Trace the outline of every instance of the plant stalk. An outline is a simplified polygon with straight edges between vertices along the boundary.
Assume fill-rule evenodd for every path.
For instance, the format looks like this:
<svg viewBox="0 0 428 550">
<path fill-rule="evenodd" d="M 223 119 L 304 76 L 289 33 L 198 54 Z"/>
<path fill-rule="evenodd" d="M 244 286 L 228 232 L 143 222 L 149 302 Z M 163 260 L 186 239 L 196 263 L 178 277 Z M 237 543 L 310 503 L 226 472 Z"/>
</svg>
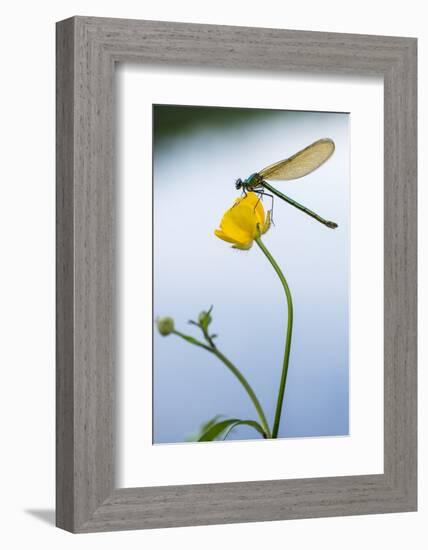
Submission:
<svg viewBox="0 0 428 550">
<path fill-rule="evenodd" d="M 288 316 L 283 363 L 281 377 L 279 386 L 277 402 L 272 432 L 272 438 L 277 438 L 278 434 L 286 384 L 291 346 L 293 323 L 293 306 L 291 293 L 287 282 L 281 270 L 273 257 L 263 243 L 260 238 L 256 238 L 256 242 L 264 254 L 271 264 L 278 276 L 284 289 L 286 297 L 288 310 Z"/>
<path fill-rule="evenodd" d="M 216 356 L 221 361 L 222 361 L 243 386 L 257 411 L 259 418 L 268 438 L 272 437 L 266 417 L 262 407 L 254 391 L 246 379 L 237 367 L 224 355 L 219 351 L 217 347 L 208 345 L 200 341 L 193 337 L 187 335 L 174 329 L 173 333 L 191 343 L 203 348 Z"/>
</svg>

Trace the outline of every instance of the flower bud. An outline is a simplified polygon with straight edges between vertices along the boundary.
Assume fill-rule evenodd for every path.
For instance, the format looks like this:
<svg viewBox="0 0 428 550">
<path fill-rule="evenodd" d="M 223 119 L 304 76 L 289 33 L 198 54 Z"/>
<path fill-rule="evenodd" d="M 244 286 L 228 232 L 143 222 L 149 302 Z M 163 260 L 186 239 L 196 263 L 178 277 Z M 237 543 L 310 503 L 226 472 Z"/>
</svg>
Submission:
<svg viewBox="0 0 428 550">
<path fill-rule="evenodd" d="M 163 317 L 157 319 L 157 327 L 159 332 L 162 336 L 166 336 L 170 334 L 174 331 L 174 320 L 170 317 Z"/>
<path fill-rule="evenodd" d="M 211 309 L 208 311 L 203 311 L 199 314 L 198 321 L 201 326 L 205 328 L 207 328 L 211 322 L 212 320 L 211 314 Z"/>
</svg>

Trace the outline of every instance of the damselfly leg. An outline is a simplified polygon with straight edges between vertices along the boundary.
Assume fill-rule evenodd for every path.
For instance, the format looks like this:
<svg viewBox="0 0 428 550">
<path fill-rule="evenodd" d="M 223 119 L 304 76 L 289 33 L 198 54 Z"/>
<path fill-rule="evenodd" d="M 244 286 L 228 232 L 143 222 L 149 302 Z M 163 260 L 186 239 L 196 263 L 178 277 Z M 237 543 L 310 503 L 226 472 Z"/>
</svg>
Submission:
<svg viewBox="0 0 428 550">
<path fill-rule="evenodd" d="M 264 196 L 270 197 L 271 201 L 270 216 L 271 216 L 270 220 L 273 226 L 274 225 L 275 225 L 273 218 L 274 206 L 274 196 L 260 189 L 261 190 L 255 190 L 254 192 L 258 194 L 259 196 L 258 200 L 254 208 L 255 210 L 257 206 L 259 201 L 262 200 Z"/>
</svg>

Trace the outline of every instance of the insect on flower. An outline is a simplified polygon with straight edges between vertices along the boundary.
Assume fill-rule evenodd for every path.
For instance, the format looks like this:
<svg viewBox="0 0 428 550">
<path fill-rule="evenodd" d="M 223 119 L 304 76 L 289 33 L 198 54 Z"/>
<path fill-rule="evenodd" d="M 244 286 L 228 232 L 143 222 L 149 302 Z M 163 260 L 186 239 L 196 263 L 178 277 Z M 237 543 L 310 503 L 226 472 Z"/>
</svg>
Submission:
<svg viewBox="0 0 428 550">
<path fill-rule="evenodd" d="M 242 189 L 244 193 L 253 192 L 257 193 L 259 197 L 268 196 L 272 199 L 273 206 L 273 195 L 275 195 L 328 227 L 333 229 L 338 227 L 336 223 L 325 219 L 314 212 L 285 195 L 269 184 L 266 180 L 293 180 L 306 176 L 318 168 L 328 160 L 333 154 L 336 146 L 331 138 L 324 138 L 315 142 L 288 158 L 277 162 L 268 166 L 258 172 L 251 174 L 246 180 L 236 179 L 235 186 L 237 190 Z"/>
</svg>

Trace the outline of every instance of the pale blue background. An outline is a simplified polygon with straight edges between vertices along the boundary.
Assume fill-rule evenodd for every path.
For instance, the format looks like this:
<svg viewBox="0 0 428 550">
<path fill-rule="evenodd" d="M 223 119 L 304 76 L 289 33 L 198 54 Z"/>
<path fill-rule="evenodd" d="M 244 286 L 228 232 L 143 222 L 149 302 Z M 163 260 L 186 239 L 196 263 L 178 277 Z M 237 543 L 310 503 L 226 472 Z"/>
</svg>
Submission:
<svg viewBox="0 0 428 550">
<path fill-rule="evenodd" d="M 212 330 L 219 334 L 217 345 L 243 372 L 255 390 L 272 425 L 282 362 L 286 314 L 283 290 L 275 273 L 256 245 L 248 252 L 236 251 L 213 235 L 222 215 L 238 194 L 234 188 L 234 181 L 292 154 L 321 137 L 330 137 L 335 141 L 336 151 L 332 158 L 317 171 L 300 180 L 277 183 L 281 190 L 321 215 L 338 223 L 339 229 L 331 230 L 280 200 L 275 201 L 275 225 L 263 239 L 282 268 L 292 291 L 295 313 L 294 332 L 287 385 L 279 436 L 284 437 L 333 436 L 349 434 L 348 315 L 349 239 L 349 118 L 348 114 L 280 111 L 246 111 L 235 117 L 222 110 L 213 118 L 211 112 L 185 125 L 172 120 L 171 125 L 155 133 L 154 168 L 154 316 L 173 316 L 177 329 L 200 337 L 197 329 L 186 324 L 189 319 L 196 319 L 200 311 L 214 305 Z M 253 406 L 240 384 L 216 358 L 174 336 L 163 338 L 154 331 L 154 443 L 182 442 L 197 431 L 202 423 L 217 414 L 233 417 L 257 419 Z M 229 439 L 260 438 L 251 428 L 237 428 Z"/>
</svg>

